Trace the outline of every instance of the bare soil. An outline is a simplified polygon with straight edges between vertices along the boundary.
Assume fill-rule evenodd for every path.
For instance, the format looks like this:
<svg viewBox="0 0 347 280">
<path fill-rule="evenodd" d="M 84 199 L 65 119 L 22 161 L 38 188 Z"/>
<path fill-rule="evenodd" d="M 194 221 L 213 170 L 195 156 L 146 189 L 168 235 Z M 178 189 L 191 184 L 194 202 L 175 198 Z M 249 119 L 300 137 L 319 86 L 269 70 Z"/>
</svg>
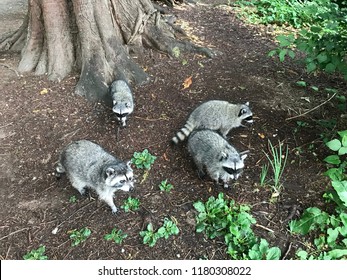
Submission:
<svg viewBox="0 0 347 280">
<path fill-rule="evenodd" d="M 328 153 L 320 135 L 331 136 L 332 130 L 346 129 L 346 118 L 337 108 L 337 99 L 322 103 L 330 97 L 323 89 L 318 92 L 296 86 L 296 81 L 303 80 L 322 89 L 334 87 L 345 95 L 347 87 L 343 79 L 322 74 L 306 75 L 303 66 L 290 62 L 280 63 L 266 54 L 275 47 L 272 37 L 260 28 L 247 25 L 240 20 L 234 10 L 218 1 L 202 1 L 196 5 L 179 5 L 172 10 L 181 26 L 200 44 L 220 52 L 215 58 L 208 58 L 193 54 L 180 54 L 180 58 L 171 58 L 164 54 L 148 50 L 137 61 L 151 77 L 149 84 L 133 87 L 136 103 L 136 108 L 125 129 L 120 129 L 110 108 L 91 103 L 73 93 L 79 74 L 70 76 L 59 83 L 54 83 L 41 76 L 17 73 L 16 69 L 20 56 L 14 53 L 0 53 L 1 94 L 0 131 L 1 208 L 0 213 L 0 259 L 22 259 L 24 254 L 42 245 L 46 245 L 46 255 L 51 259 L 229 259 L 222 239 L 209 240 L 195 231 L 195 218 L 194 201 L 204 200 L 223 192 L 227 198 L 250 205 L 257 224 L 254 229 L 258 236 L 266 238 L 272 246 L 280 246 L 283 259 L 295 258 L 295 251 L 303 245 L 304 238 L 292 236 L 288 230 L 288 220 L 298 217 L 303 209 L 313 206 L 326 208 L 322 195 L 330 184 L 322 174 L 326 168 L 322 160 Z M 251 127 L 234 129 L 229 135 L 230 142 L 240 150 L 250 150 L 243 175 L 230 189 L 217 188 L 209 178 L 200 181 L 185 145 L 171 146 L 169 141 L 184 123 L 189 113 L 200 103 L 211 99 L 219 99 L 237 103 L 249 101 L 254 114 L 254 123 Z M 88 198 L 80 196 L 65 177 L 58 181 L 53 174 L 60 150 L 70 142 L 79 139 L 88 139 L 96 142 L 119 158 L 130 159 L 134 153 L 147 149 L 157 158 L 146 180 L 142 182 L 143 171 L 136 169 L 137 185 L 131 196 L 141 200 L 140 211 L 113 214 L 107 205 L 98 201 L 94 192 Z M 267 162 L 263 152 L 268 150 L 268 140 L 275 144 L 280 141 L 289 146 L 288 163 L 283 175 L 283 190 L 275 202 L 271 201 L 272 188 L 259 186 L 260 169 Z M 151 221 L 157 229 L 165 217 L 176 219 L 180 231 L 179 235 L 160 240 L 152 249 L 143 243 L 139 233 Z M 72 247 L 68 232 L 83 227 L 91 229 L 92 235 L 80 246 Z M 120 246 L 103 239 L 115 226 L 129 235 Z M 170 193 L 160 192 L 158 185 L 166 178 L 174 187 Z M 130 193 L 118 192 L 114 198 L 119 209 Z M 320 120 L 328 121 L 333 119 L 337 121 L 332 129 L 319 124 Z M 192 76 L 192 85 L 183 90 L 183 81 Z M 12 17 L 3 17 L 2 25 L 13 24 Z M 288 119 L 306 112 L 318 106 L 315 110 L 298 118 Z M 76 196 L 76 203 L 70 202 L 71 196 Z M 305 126 L 298 125 L 297 121 L 306 122 Z M 22 13 L 17 13 L 19 25 Z M 58 226 L 58 233 L 51 233 Z"/>
</svg>

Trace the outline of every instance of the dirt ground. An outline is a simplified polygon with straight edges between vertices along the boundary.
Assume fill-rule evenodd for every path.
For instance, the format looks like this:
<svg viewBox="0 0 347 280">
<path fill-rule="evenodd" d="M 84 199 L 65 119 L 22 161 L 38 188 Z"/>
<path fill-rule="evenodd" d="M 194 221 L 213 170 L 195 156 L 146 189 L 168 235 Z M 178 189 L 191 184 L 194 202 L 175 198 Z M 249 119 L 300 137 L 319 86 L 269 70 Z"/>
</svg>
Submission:
<svg viewBox="0 0 347 280">
<path fill-rule="evenodd" d="M 92 104 L 73 94 L 78 75 L 71 75 L 59 83 L 53 83 L 44 77 L 18 73 L 16 69 L 20 54 L 0 53 L 0 94 L 0 134 L 1 205 L 0 214 L 0 259 L 22 259 L 27 252 L 45 244 L 48 259 L 228 259 L 222 239 L 209 240 L 195 230 L 195 213 L 193 203 L 224 192 L 226 197 L 252 206 L 252 214 L 258 222 L 254 229 L 258 236 L 266 238 L 272 246 L 279 246 L 285 259 L 294 258 L 296 249 L 304 246 L 304 239 L 290 235 L 288 228 L 288 219 L 297 217 L 303 209 L 313 206 L 326 207 L 322 195 L 330 185 L 322 174 L 326 169 L 322 159 L 328 154 L 320 135 L 331 136 L 330 131 L 346 129 L 346 120 L 337 109 L 337 98 L 323 105 L 330 95 L 322 90 L 317 92 L 296 86 L 296 81 L 303 80 L 314 87 L 338 89 L 341 94 L 346 94 L 347 84 L 337 77 L 329 77 L 323 74 L 306 75 L 303 67 L 289 61 L 282 63 L 266 55 L 275 46 L 270 34 L 241 22 L 234 10 L 225 5 L 216 5 L 224 1 L 202 1 L 197 5 L 177 5 L 172 11 L 178 19 L 178 23 L 203 45 L 222 53 L 212 59 L 194 54 L 182 54 L 176 59 L 154 51 L 146 51 L 138 61 L 152 78 L 148 84 L 134 88 L 136 107 L 125 129 L 119 129 L 111 109 L 98 104 Z M 200 180 L 184 143 L 174 148 L 170 144 L 171 137 L 183 126 L 189 113 L 202 102 L 211 99 L 221 99 L 236 103 L 249 101 L 254 115 L 254 123 L 251 127 L 232 130 L 228 137 L 231 143 L 240 150 L 250 150 L 244 173 L 231 189 L 216 188 L 210 179 Z M 141 183 L 143 171 L 135 169 L 138 183 L 131 196 L 140 199 L 140 211 L 113 214 L 107 205 L 98 201 L 93 193 L 88 198 L 80 196 L 65 177 L 58 181 L 53 174 L 60 150 L 71 141 L 80 139 L 93 140 L 121 159 L 130 159 L 134 153 L 147 149 L 157 157 L 147 179 Z M 289 146 L 288 163 L 283 175 L 283 189 L 276 202 L 270 202 L 272 189 L 258 185 L 261 166 L 267 162 L 263 152 L 268 150 L 268 140 L 275 144 L 280 141 Z M 153 249 L 143 244 L 139 232 L 151 221 L 157 229 L 166 216 L 176 220 L 180 231 L 179 235 L 159 240 Z M 88 227 L 93 234 L 80 246 L 72 247 L 68 231 Z M 102 238 L 115 227 L 129 235 L 119 246 Z M 22 5 L 19 12 L 3 18 L 2 26 L 18 27 L 25 9 Z M 170 193 L 160 192 L 158 185 L 166 178 L 174 187 Z M 119 191 L 114 198 L 118 208 L 130 194 Z M 192 77 L 192 85 L 184 90 L 182 84 L 187 77 Z M 299 118 L 289 119 L 317 106 L 315 110 Z M 73 195 L 77 198 L 76 202 L 69 201 Z M 13 23 L 14 14 L 18 20 Z M 57 227 L 57 234 L 51 233 Z"/>
</svg>

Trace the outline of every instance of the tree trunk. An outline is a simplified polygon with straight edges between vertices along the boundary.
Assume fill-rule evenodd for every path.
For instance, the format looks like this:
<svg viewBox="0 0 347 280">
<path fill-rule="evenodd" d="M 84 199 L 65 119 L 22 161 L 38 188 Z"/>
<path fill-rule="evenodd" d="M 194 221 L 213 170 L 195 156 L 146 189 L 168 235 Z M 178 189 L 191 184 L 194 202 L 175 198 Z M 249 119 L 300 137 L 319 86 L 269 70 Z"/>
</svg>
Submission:
<svg viewBox="0 0 347 280">
<path fill-rule="evenodd" d="M 91 100 L 102 100 L 110 104 L 111 100 L 108 94 L 108 85 L 115 79 L 123 79 L 131 83 L 139 84 L 147 80 L 147 75 L 129 55 L 130 52 L 141 53 L 144 47 L 150 47 L 171 54 L 174 47 L 178 47 L 182 50 L 202 52 L 210 56 L 212 54 L 207 49 L 195 46 L 186 42 L 176 40 L 173 29 L 161 19 L 160 13 L 155 9 L 150 0 L 29 0 L 29 6 L 28 15 L 22 26 L 11 36 L 0 40 L 0 49 L 17 50 L 22 45 L 25 37 L 25 44 L 21 51 L 21 60 L 17 69 L 22 72 L 33 71 L 37 74 L 47 74 L 50 79 L 60 81 L 73 70 L 80 71 L 80 78 L 75 88 L 76 93 Z"/>
</svg>

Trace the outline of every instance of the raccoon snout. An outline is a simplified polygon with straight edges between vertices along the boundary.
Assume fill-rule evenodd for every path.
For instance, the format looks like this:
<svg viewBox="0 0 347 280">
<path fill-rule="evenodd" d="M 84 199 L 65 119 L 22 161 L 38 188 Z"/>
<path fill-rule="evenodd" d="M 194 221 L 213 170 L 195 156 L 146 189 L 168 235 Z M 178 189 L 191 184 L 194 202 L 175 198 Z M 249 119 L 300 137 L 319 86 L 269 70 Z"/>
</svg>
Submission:
<svg viewBox="0 0 347 280">
<path fill-rule="evenodd" d="M 134 186 L 131 186 L 129 189 L 130 192 L 133 192 L 135 188 Z"/>
</svg>

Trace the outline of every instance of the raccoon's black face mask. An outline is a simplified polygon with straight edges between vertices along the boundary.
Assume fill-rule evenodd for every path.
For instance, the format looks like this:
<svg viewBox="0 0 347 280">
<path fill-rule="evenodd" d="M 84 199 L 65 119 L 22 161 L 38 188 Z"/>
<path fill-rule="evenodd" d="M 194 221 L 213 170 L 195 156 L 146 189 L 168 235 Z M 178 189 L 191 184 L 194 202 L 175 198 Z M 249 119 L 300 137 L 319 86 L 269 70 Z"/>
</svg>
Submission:
<svg viewBox="0 0 347 280">
<path fill-rule="evenodd" d="M 234 169 L 230 167 L 223 166 L 223 170 L 225 171 L 232 176 L 232 178 L 236 180 L 240 175 L 242 172 L 243 168 L 235 169 Z"/>
</svg>

